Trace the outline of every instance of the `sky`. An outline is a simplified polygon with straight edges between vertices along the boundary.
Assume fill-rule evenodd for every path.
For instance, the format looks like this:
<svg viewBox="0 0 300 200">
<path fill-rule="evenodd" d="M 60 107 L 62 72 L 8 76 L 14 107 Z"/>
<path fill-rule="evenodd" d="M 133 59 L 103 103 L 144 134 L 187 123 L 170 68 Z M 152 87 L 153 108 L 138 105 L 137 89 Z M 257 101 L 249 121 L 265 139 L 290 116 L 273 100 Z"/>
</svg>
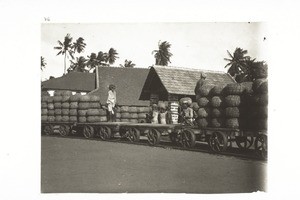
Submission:
<svg viewBox="0 0 300 200">
<path fill-rule="evenodd" d="M 59 52 L 53 48 L 58 45 L 58 40 L 63 41 L 65 36 L 69 33 L 75 42 L 77 38 L 83 37 L 87 45 L 84 52 L 79 54 L 76 52 L 75 57 L 90 55 L 93 51 L 96 55 L 99 51 L 107 52 L 112 47 L 119 53 L 118 58 L 113 66 L 118 66 L 124 63 L 125 59 L 131 60 L 137 67 L 146 68 L 154 64 L 155 60 L 152 51 L 158 49 L 158 41 L 168 41 L 171 45 L 170 50 L 172 54 L 170 66 L 189 68 L 196 68 L 208 70 L 225 71 L 224 67 L 227 63 L 223 59 L 228 57 L 226 50 L 228 50 L 232 53 L 237 46 L 247 50 L 249 55 L 253 58 L 267 61 L 266 49 L 267 38 L 264 23 L 249 23 L 245 22 L 241 23 L 237 22 L 233 23 L 211 23 L 96 23 L 92 24 L 88 23 L 83 24 L 77 23 L 45 23 L 41 25 L 41 54 L 45 59 L 47 64 L 45 69 L 42 72 L 42 80 L 46 80 L 50 76 L 59 77 L 63 75 L 64 69 L 64 55 L 55 56 Z M 68 68 L 69 62 L 66 63 Z"/>
</svg>

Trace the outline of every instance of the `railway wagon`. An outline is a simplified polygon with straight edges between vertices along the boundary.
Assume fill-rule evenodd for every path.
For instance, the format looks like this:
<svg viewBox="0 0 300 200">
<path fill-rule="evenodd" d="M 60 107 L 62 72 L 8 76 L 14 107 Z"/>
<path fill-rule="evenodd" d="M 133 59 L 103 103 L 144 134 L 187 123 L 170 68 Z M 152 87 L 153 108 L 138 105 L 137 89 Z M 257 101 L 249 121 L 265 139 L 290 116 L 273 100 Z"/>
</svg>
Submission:
<svg viewBox="0 0 300 200">
<path fill-rule="evenodd" d="M 149 144 L 154 146 L 160 142 L 161 136 L 169 136 L 170 140 L 176 145 L 180 145 L 186 148 L 194 148 L 197 141 L 198 142 L 204 142 L 208 144 L 212 151 L 217 152 L 223 152 L 235 142 L 238 147 L 241 151 L 248 149 L 254 145 L 254 149 L 258 155 L 265 159 L 267 158 L 267 130 L 244 130 L 229 128 L 200 128 L 197 126 L 193 126 L 185 124 L 158 124 L 142 123 L 120 122 L 106 122 L 84 123 L 62 122 L 42 122 L 42 133 L 46 135 L 58 134 L 64 137 L 77 133 L 82 133 L 85 138 L 90 138 L 97 137 L 103 140 L 108 140 L 116 136 L 127 139 L 131 142 L 137 142 L 140 140 L 140 136 L 146 136 Z"/>
</svg>

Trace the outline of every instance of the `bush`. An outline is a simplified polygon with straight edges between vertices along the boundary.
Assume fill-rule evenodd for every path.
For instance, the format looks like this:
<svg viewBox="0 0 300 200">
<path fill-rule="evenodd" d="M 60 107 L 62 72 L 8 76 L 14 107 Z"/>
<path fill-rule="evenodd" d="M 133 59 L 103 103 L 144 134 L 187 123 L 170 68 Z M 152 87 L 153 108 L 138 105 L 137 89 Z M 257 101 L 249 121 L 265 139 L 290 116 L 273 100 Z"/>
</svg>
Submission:
<svg viewBox="0 0 300 200">
<path fill-rule="evenodd" d="M 227 118 L 238 118 L 240 116 L 239 109 L 238 107 L 229 107 L 225 108 L 225 114 Z"/>
<path fill-rule="evenodd" d="M 62 109 L 61 112 L 63 116 L 69 115 L 70 110 L 68 109 Z"/>
<path fill-rule="evenodd" d="M 70 108 L 70 104 L 66 102 L 62 103 L 61 107 L 65 109 L 69 109 Z"/>
<path fill-rule="evenodd" d="M 227 84 L 224 89 L 224 93 L 228 95 L 239 95 L 243 93 L 244 89 L 243 85 L 239 83 L 230 83 L 232 84 Z"/>
<path fill-rule="evenodd" d="M 224 127 L 224 125 L 225 119 L 223 118 L 212 118 L 211 121 L 211 127 L 217 128 Z"/>
<path fill-rule="evenodd" d="M 198 99 L 197 102 L 199 106 L 200 107 L 204 107 L 208 105 L 209 101 L 206 97 L 202 97 Z"/>
<path fill-rule="evenodd" d="M 82 116 L 80 116 L 79 118 L 78 116 L 78 121 L 81 123 L 86 123 L 87 121 L 86 117 Z"/>
<path fill-rule="evenodd" d="M 85 110 L 77 110 L 78 115 L 81 116 L 86 116 L 87 110 L 88 109 L 83 109 Z"/>
<path fill-rule="evenodd" d="M 196 94 L 200 95 L 201 97 L 205 97 L 209 95 L 210 93 L 210 92 L 214 86 L 214 85 L 209 84 L 205 84 L 201 87 L 200 87 L 198 91 L 196 91 Z"/>
<path fill-rule="evenodd" d="M 199 128 L 204 128 L 208 126 L 208 123 L 206 119 L 204 118 L 200 118 L 196 120 L 196 124 L 197 123 Z"/>
<path fill-rule="evenodd" d="M 211 89 L 210 94 L 212 96 L 219 96 L 223 94 L 223 91 L 225 86 L 223 85 L 219 85 L 215 86 Z"/>
<path fill-rule="evenodd" d="M 78 112 L 77 114 L 77 109 L 70 109 L 69 111 L 69 115 L 72 116 L 77 116 Z"/>
<path fill-rule="evenodd" d="M 89 109 L 89 102 L 82 102 L 78 103 L 78 108 L 81 109 Z"/>
<path fill-rule="evenodd" d="M 46 109 L 41 109 L 41 115 L 47 115 L 48 114 L 48 110 Z"/>
<path fill-rule="evenodd" d="M 80 94 L 76 94 L 69 97 L 69 99 L 70 102 L 79 102 L 79 101 L 81 97 L 81 95 Z"/>
<path fill-rule="evenodd" d="M 229 95 L 225 97 L 225 104 L 228 106 L 232 107 L 239 106 L 241 102 L 240 96 L 236 95 Z"/>
<path fill-rule="evenodd" d="M 46 115 L 50 116 L 54 116 L 55 115 L 55 111 L 53 110 L 48 110 L 48 114 Z"/>
<path fill-rule="evenodd" d="M 94 95 L 90 95 L 90 102 L 98 102 L 99 104 L 100 100 L 100 96 Z"/>
<path fill-rule="evenodd" d="M 78 107 L 78 102 L 71 102 L 70 105 L 70 109 L 77 109 Z"/>
<path fill-rule="evenodd" d="M 225 111 L 223 110 L 225 109 L 219 108 L 213 108 L 211 113 L 212 117 L 217 118 L 224 116 Z"/>
<path fill-rule="evenodd" d="M 237 118 L 228 118 L 230 119 L 226 119 L 225 122 L 225 126 L 228 128 L 239 128 L 239 122 Z"/>
<path fill-rule="evenodd" d="M 61 115 L 62 114 L 62 110 L 60 109 L 56 109 L 54 110 L 55 116 L 57 115 Z"/>
<path fill-rule="evenodd" d="M 70 116 L 69 119 L 70 122 L 77 122 L 77 116 Z"/>
<path fill-rule="evenodd" d="M 213 97 L 212 98 L 210 104 L 211 106 L 215 108 L 223 106 L 222 103 L 223 102 L 220 96 L 215 96 Z"/>
<path fill-rule="evenodd" d="M 63 103 L 57 102 L 54 103 L 54 108 L 56 109 L 61 108 L 62 104 Z"/>
</svg>

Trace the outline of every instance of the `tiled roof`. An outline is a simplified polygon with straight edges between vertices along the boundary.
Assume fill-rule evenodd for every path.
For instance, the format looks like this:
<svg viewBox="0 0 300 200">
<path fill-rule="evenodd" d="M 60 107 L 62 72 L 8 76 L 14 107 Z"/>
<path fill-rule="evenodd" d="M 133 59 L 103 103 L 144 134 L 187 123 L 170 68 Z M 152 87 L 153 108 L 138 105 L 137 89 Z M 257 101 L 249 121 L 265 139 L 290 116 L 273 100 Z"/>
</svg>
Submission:
<svg viewBox="0 0 300 200">
<path fill-rule="evenodd" d="M 110 67 L 98 67 L 99 88 L 98 88 L 88 94 L 93 94 L 100 95 L 100 99 L 101 103 L 105 103 L 107 99 L 108 87 L 111 83 L 112 84 L 116 85 L 117 99 L 117 103 L 120 105 L 149 106 L 149 101 L 143 101 L 138 99 L 140 95 L 149 70 L 150 69 L 144 68 L 132 68 Z"/>
<path fill-rule="evenodd" d="M 95 73 L 89 73 L 75 72 L 71 72 L 61 77 L 55 78 L 45 81 L 42 82 L 42 89 L 53 90 L 65 90 L 78 91 L 89 92 L 95 89 L 96 89 L 96 82 Z"/>
<path fill-rule="evenodd" d="M 151 68 L 151 72 L 153 69 L 155 73 L 150 73 L 147 79 L 152 79 L 150 76 L 155 76 L 156 73 L 164 87 L 169 94 L 188 95 L 195 95 L 194 90 L 196 84 L 200 77 L 201 72 L 204 72 L 207 76 L 205 81 L 209 84 L 220 85 L 224 85 L 235 82 L 230 75 L 224 72 L 211 71 L 198 69 L 193 69 L 173 67 L 159 66 L 155 66 Z M 152 84 L 147 80 L 144 88 L 147 92 L 151 86 L 146 84 Z M 149 95 L 141 95 L 141 99 L 145 99 L 142 97 L 150 96 Z M 143 92 L 144 94 L 144 89 Z"/>
</svg>

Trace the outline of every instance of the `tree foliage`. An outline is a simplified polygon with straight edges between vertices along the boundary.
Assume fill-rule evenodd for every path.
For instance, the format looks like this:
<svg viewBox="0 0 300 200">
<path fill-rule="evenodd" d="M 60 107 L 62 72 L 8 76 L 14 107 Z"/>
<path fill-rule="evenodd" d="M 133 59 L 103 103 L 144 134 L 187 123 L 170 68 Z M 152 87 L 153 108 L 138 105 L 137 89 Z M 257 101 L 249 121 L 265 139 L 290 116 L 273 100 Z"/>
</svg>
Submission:
<svg viewBox="0 0 300 200">
<path fill-rule="evenodd" d="M 124 63 L 124 65 L 120 64 L 120 67 L 131 68 L 132 68 L 136 65 L 130 60 L 128 60 L 126 59 Z"/>
<path fill-rule="evenodd" d="M 43 70 L 47 64 L 44 57 L 41 56 L 41 68 L 42 72 Z"/>
<path fill-rule="evenodd" d="M 166 41 L 162 42 L 159 41 L 158 46 L 158 50 L 156 50 L 152 51 L 152 54 L 154 54 L 155 60 L 155 64 L 158 65 L 167 66 L 169 62 L 170 63 L 171 63 L 170 58 L 173 54 L 170 51 L 171 44 L 170 43 Z"/>
</svg>

